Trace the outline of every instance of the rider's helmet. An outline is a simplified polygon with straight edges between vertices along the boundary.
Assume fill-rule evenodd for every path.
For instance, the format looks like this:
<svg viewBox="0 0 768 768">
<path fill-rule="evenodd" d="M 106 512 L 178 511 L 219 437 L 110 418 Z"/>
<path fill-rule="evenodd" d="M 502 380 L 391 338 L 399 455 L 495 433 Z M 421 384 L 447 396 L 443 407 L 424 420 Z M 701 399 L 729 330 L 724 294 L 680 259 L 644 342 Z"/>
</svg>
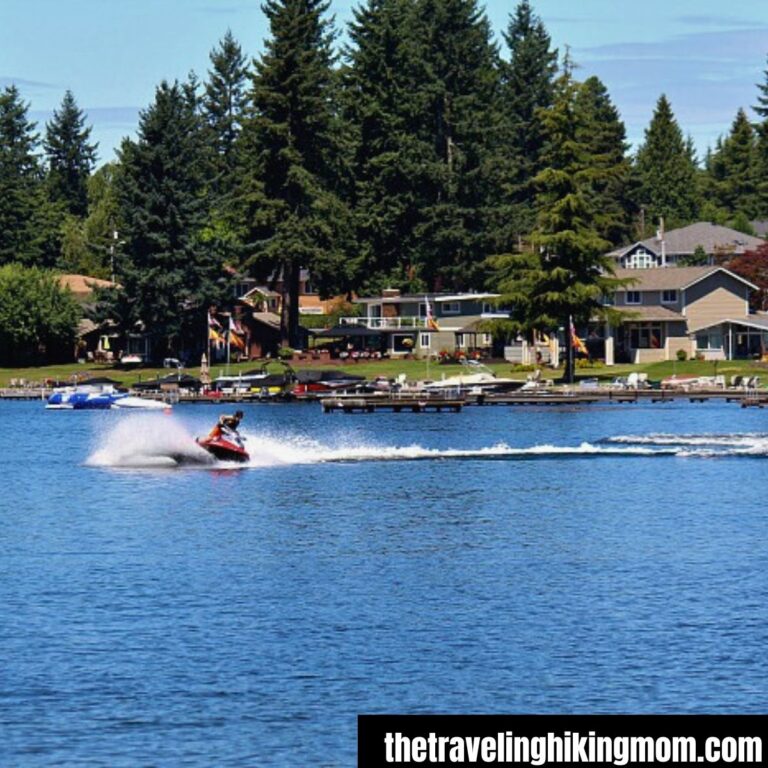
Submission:
<svg viewBox="0 0 768 768">
<path fill-rule="evenodd" d="M 236 410 L 234 416 L 238 419 L 242 419 L 244 415 L 242 410 Z"/>
</svg>

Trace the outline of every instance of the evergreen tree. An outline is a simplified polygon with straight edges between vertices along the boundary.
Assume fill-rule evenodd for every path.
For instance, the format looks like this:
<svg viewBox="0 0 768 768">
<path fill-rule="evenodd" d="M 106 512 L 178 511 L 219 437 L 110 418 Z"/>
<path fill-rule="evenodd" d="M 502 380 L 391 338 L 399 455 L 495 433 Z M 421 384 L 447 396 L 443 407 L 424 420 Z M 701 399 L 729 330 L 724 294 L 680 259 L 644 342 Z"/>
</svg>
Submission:
<svg viewBox="0 0 768 768">
<path fill-rule="evenodd" d="M 47 179 L 50 199 L 55 203 L 61 203 L 70 214 L 81 217 L 87 214 L 87 182 L 96 160 L 96 144 L 89 143 L 91 128 L 85 126 L 85 116 L 79 108 L 71 91 L 67 90 L 59 110 L 54 110 L 53 119 L 47 124 L 44 145 L 48 163 L 48 175 Z"/>
<path fill-rule="evenodd" d="M 638 203 L 645 208 L 649 220 L 654 221 L 663 215 L 669 228 L 696 220 L 701 203 L 697 188 L 697 170 L 694 159 L 691 155 L 691 144 L 686 142 L 666 97 L 662 95 L 659 99 L 651 122 L 645 133 L 645 141 L 638 151 L 635 164 L 639 183 Z"/>
<path fill-rule="evenodd" d="M 604 254 L 610 245 L 599 233 L 601 215 L 594 207 L 597 200 L 594 191 L 596 185 L 611 174 L 598 175 L 592 164 L 589 144 L 585 140 L 585 113 L 579 109 L 580 87 L 573 79 L 568 65 L 557 81 L 553 105 L 539 112 L 544 140 L 542 159 L 545 168 L 536 176 L 537 198 L 537 223 L 532 237 L 534 248 L 526 252 L 493 257 L 490 262 L 497 272 L 494 283 L 502 293 L 500 303 L 513 307 L 515 320 L 522 329 L 548 331 L 563 327 L 568 345 L 570 321 L 585 322 L 606 312 L 603 299 L 621 283 L 612 276 L 612 265 Z M 565 379 L 572 380 L 571 357 L 569 353 Z"/>
<path fill-rule="evenodd" d="M 579 86 L 576 93 L 574 107 L 577 113 L 577 140 L 584 145 L 591 179 L 590 206 L 596 212 L 595 225 L 602 238 L 617 246 L 629 238 L 633 211 L 629 197 L 631 170 L 631 165 L 627 156 L 626 130 L 604 84 L 596 77 L 592 76 Z"/>
<path fill-rule="evenodd" d="M 417 84 L 428 76 L 417 53 L 418 46 L 414 34 L 414 4 L 409 0 L 368 0 L 367 4 L 354 10 L 354 19 L 350 27 L 351 46 L 345 51 L 349 64 L 343 75 L 343 114 L 350 127 L 353 160 L 351 164 L 355 182 L 352 194 L 359 253 L 355 270 L 363 291 L 377 291 L 388 286 L 407 290 L 422 287 L 415 278 L 414 262 L 418 246 L 415 230 L 421 219 L 422 191 L 427 185 L 426 168 L 433 146 L 422 134 L 420 121 L 427 108 L 427 100 Z"/>
<path fill-rule="evenodd" d="M 232 176 L 235 166 L 235 146 L 241 127 L 245 106 L 245 97 L 247 74 L 246 57 L 229 29 L 224 37 L 210 54 L 211 68 L 203 99 L 203 108 L 211 143 L 215 151 L 215 168 L 218 178 L 217 188 L 224 193 L 231 191 Z"/>
<path fill-rule="evenodd" d="M 116 278 L 121 286 L 106 296 L 109 314 L 129 330 L 142 326 L 164 344 L 163 351 L 179 353 L 184 349 L 197 350 L 204 339 L 206 310 L 220 294 L 221 264 L 215 252 L 201 242 L 201 232 L 206 219 L 205 182 L 202 173 L 203 138 L 202 125 L 186 87 L 164 82 L 157 89 L 154 102 L 140 117 L 138 140 L 124 140 L 119 154 L 121 165 L 116 187 L 122 245 L 115 257 Z"/>
<path fill-rule="evenodd" d="M 420 134 L 433 145 L 426 169 L 427 183 L 423 189 L 422 223 L 414 230 L 419 242 L 414 260 L 419 274 L 429 288 L 439 289 L 443 286 L 458 290 L 482 286 L 485 277 L 484 264 L 486 256 L 499 234 L 493 231 L 495 198 L 493 164 L 500 139 L 498 57 L 488 21 L 474 0 L 421 0 L 417 3 L 414 30 L 420 43 L 419 55 L 428 73 L 428 79 L 419 85 L 428 109 L 423 113 Z"/>
<path fill-rule="evenodd" d="M 504 37 L 510 53 L 510 60 L 501 64 L 503 110 L 506 130 L 505 155 L 508 167 L 505 183 L 514 211 L 512 218 L 518 218 L 517 230 L 528 233 L 532 227 L 534 219 L 533 200 L 535 193 L 532 180 L 542 170 L 541 157 L 543 137 L 536 110 L 550 106 L 553 96 L 558 56 L 557 49 L 552 49 L 550 37 L 541 19 L 534 14 L 529 0 L 522 0 L 511 17 Z"/>
<path fill-rule="evenodd" d="M 715 151 L 708 160 L 707 168 L 711 181 L 708 191 L 713 202 L 732 216 L 738 211 L 749 217 L 757 217 L 759 209 L 758 185 L 759 187 L 757 144 L 755 132 L 743 109 L 739 109 L 729 135 L 723 140 L 719 140 Z"/>
<path fill-rule="evenodd" d="M 0 93 L 0 264 L 16 261 L 32 265 L 40 259 L 40 248 L 36 226 L 41 195 L 41 171 L 36 153 L 40 140 L 35 132 L 35 124 L 28 119 L 28 105 L 23 102 L 17 88 L 13 84 Z"/>
<path fill-rule="evenodd" d="M 298 297 L 300 268 L 310 268 L 314 280 L 322 287 L 344 282 L 344 249 L 346 245 L 348 214 L 337 193 L 341 183 L 338 175 L 339 135 L 332 103 L 334 86 L 331 25 L 324 18 L 329 4 L 324 0 L 268 0 L 264 7 L 272 33 L 257 64 L 250 96 L 252 114 L 244 126 L 241 176 L 236 207 L 250 216 L 245 222 L 243 238 L 250 253 L 249 265 L 264 276 L 280 276 L 282 286 L 281 333 L 283 346 L 295 347 L 299 344 Z"/>
</svg>

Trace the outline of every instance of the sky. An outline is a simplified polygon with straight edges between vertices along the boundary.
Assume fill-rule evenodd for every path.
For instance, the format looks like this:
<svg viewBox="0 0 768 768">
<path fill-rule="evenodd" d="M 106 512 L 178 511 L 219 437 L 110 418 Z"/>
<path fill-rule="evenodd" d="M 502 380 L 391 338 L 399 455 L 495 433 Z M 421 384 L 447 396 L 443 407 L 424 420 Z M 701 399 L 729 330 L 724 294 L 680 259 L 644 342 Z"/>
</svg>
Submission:
<svg viewBox="0 0 768 768">
<path fill-rule="evenodd" d="M 209 66 L 208 54 L 229 28 L 249 56 L 258 56 L 269 31 L 258 0 L 0 0 L 0 89 L 14 82 L 30 106 L 30 115 L 41 131 L 69 87 L 88 116 L 102 162 L 112 159 L 122 137 L 135 135 L 139 111 L 151 103 L 156 85 L 163 79 L 185 79 L 192 69 L 204 80 Z M 576 76 L 583 79 L 594 74 L 603 80 L 626 125 L 629 142 L 640 144 L 660 93 L 666 93 L 684 133 L 692 135 L 701 156 L 728 129 L 739 107 L 748 108 L 757 101 L 757 83 L 764 83 L 768 45 L 768 1 L 748 0 L 727 4 L 721 0 L 531 0 L 561 52 L 568 46 L 577 65 Z M 488 0 L 485 9 L 498 40 L 518 0 Z M 331 8 L 341 33 L 356 2 L 332 0 Z"/>
</svg>

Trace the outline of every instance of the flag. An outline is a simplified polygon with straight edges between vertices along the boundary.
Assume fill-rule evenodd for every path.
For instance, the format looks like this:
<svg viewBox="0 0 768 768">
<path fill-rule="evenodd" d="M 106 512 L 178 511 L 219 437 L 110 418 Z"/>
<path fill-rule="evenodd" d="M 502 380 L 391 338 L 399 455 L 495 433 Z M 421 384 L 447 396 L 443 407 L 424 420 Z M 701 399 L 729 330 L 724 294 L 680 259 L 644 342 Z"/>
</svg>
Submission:
<svg viewBox="0 0 768 768">
<path fill-rule="evenodd" d="M 238 334 L 238 327 L 231 314 L 229 318 L 228 337 L 230 343 L 242 351 L 245 351 L 245 341 Z"/>
<path fill-rule="evenodd" d="M 432 310 L 431 304 L 428 297 L 425 297 L 426 307 L 426 327 L 431 330 L 437 331 L 439 330 L 439 326 L 436 320 L 433 315 Z"/>
<path fill-rule="evenodd" d="M 586 346 L 582 340 L 577 336 L 575 328 L 571 320 L 570 325 L 571 344 L 573 348 L 584 355 L 588 355 L 588 352 Z"/>
<path fill-rule="evenodd" d="M 214 327 L 209 326 L 208 333 L 208 337 L 209 341 L 213 341 L 218 342 L 223 341 L 222 336 L 217 331 Z"/>
<path fill-rule="evenodd" d="M 221 324 L 209 311 L 207 315 L 207 322 L 209 328 L 221 328 Z"/>
</svg>

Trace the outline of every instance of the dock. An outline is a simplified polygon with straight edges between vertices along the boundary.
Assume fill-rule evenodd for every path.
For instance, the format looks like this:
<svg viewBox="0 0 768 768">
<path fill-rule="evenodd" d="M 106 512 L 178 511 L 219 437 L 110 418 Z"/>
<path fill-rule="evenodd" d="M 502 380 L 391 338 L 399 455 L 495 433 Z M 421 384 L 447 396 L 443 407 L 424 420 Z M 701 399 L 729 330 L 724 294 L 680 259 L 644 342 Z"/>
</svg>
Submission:
<svg viewBox="0 0 768 768">
<path fill-rule="evenodd" d="M 412 413 L 437 412 L 447 411 L 460 412 L 466 401 L 462 398 L 448 398 L 428 396 L 371 396 L 367 397 L 353 396 L 345 396 L 327 397 L 320 399 L 324 413 L 339 411 L 346 413 L 362 412 L 369 413 L 386 410 L 398 413 L 405 411 Z"/>
</svg>

